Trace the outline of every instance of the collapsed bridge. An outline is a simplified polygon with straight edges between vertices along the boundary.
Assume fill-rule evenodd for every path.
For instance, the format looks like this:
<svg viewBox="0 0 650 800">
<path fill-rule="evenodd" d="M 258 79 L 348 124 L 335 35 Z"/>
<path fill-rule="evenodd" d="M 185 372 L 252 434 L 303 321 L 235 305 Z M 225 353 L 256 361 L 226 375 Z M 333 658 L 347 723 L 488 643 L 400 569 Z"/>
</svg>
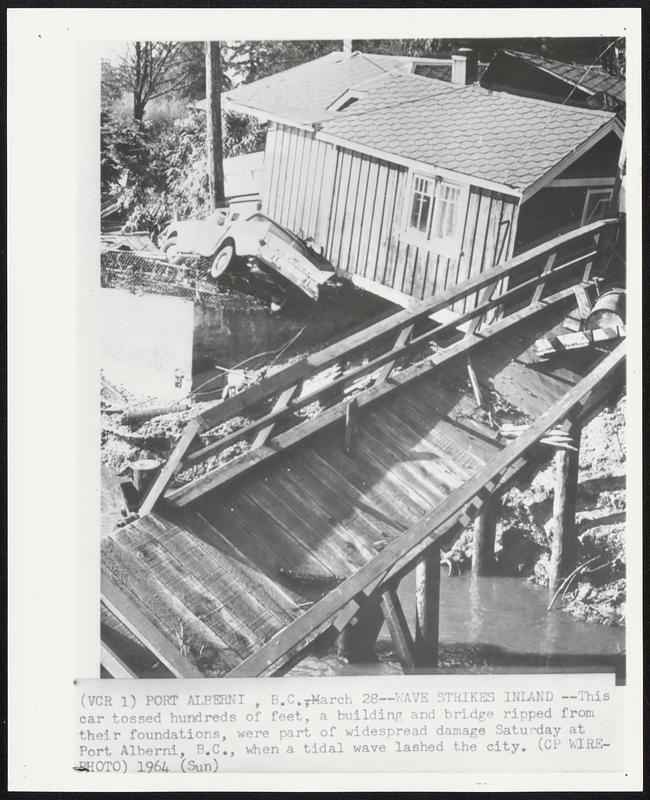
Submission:
<svg viewBox="0 0 650 800">
<path fill-rule="evenodd" d="M 140 489 L 135 502 L 138 517 L 102 540 L 102 666 L 113 678 L 136 675 L 125 652 L 147 651 L 177 677 L 281 675 L 321 642 L 340 634 L 352 659 L 364 659 L 385 621 L 405 672 L 437 661 L 441 550 L 471 524 L 475 525 L 475 569 L 480 570 L 494 552 L 495 499 L 515 481 L 523 482 L 551 452 L 558 451 L 558 495 L 551 582 L 555 586 L 571 570 L 575 553 L 575 488 L 580 428 L 624 381 L 624 330 L 616 329 L 600 337 L 583 335 L 589 345 L 541 361 L 534 343 L 561 332 L 568 314 L 587 313 L 598 281 L 612 256 L 618 221 L 605 219 L 553 239 L 406 311 L 398 312 L 283 370 L 191 419 L 160 473 Z M 416 629 L 410 631 L 396 590 L 402 578 L 415 569 L 418 583 Z M 215 439 L 213 429 L 239 416 L 248 422 Z M 508 427 L 521 431 L 513 442 L 502 434 Z"/>
</svg>

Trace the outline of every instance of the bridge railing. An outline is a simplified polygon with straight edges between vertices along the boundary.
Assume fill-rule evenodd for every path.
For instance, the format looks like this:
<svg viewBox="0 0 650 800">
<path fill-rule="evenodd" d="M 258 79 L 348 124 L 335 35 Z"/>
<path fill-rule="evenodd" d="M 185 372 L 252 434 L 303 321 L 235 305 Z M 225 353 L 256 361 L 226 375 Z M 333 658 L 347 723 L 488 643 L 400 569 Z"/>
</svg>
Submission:
<svg viewBox="0 0 650 800">
<path fill-rule="evenodd" d="M 304 359 L 264 379 L 259 383 L 209 408 L 190 420 L 176 446 L 143 500 L 139 510 L 140 515 L 148 513 L 162 496 L 173 478 L 211 458 L 210 469 L 218 469 L 220 457 L 228 447 L 242 443 L 250 450 L 261 448 L 279 431 L 301 421 L 300 412 L 315 403 L 330 404 L 344 400 L 359 387 L 388 380 L 397 365 L 424 358 L 431 349 L 459 338 L 474 336 L 484 322 L 499 314 L 509 314 L 522 308 L 543 302 L 544 297 L 568 286 L 588 283 L 605 266 L 616 237 L 619 220 L 609 219 L 596 222 L 552 239 L 411 308 L 387 317 Z M 454 303 L 472 295 L 477 298 L 474 308 L 441 324 L 431 318 L 440 312 L 450 310 Z M 241 428 L 206 443 L 200 437 L 238 415 L 249 419 Z"/>
<path fill-rule="evenodd" d="M 466 528 L 481 510 L 487 497 L 501 491 L 525 465 L 548 430 L 567 419 L 577 423 L 587 417 L 620 380 L 620 371 L 625 365 L 625 346 L 623 342 L 588 375 L 572 388 L 543 415 L 526 429 L 515 441 L 495 455 L 491 461 L 386 547 L 370 561 L 341 583 L 229 673 L 228 677 L 248 677 L 282 674 L 301 659 L 317 638 L 331 629 L 341 632 L 365 605 L 395 591 L 401 578 L 413 569 L 416 563 L 432 550 L 436 551 L 438 561 L 440 548 L 448 545 L 462 528 Z"/>
</svg>

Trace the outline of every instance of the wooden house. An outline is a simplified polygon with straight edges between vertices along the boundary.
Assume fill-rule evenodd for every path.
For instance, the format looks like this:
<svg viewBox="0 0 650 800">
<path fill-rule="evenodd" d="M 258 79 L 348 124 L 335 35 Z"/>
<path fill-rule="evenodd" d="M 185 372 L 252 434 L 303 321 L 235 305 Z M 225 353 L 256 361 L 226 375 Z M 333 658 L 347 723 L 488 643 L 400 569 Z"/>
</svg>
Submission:
<svg viewBox="0 0 650 800">
<path fill-rule="evenodd" d="M 404 306 L 440 292 L 503 261 L 531 242 L 603 215 L 613 185 L 623 127 L 614 113 L 553 103 L 484 88 L 477 81 L 478 69 L 471 50 L 452 55 L 449 81 L 424 76 L 416 71 L 427 60 L 359 53 L 335 53 L 235 89 L 224 96 L 227 108 L 268 121 L 261 191 L 262 210 L 278 222 L 307 239 L 357 284 Z"/>
</svg>

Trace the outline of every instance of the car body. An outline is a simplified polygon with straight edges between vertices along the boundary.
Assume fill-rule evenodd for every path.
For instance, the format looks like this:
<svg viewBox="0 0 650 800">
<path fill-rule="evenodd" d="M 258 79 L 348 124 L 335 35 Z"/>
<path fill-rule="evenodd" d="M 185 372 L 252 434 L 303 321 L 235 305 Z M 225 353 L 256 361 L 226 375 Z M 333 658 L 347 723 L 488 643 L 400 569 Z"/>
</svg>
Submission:
<svg viewBox="0 0 650 800">
<path fill-rule="evenodd" d="M 161 248 L 172 261 L 183 255 L 200 255 L 211 260 L 211 273 L 214 278 L 220 277 L 228 268 L 236 257 L 254 260 L 296 287 L 313 300 L 317 300 L 321 286 L 331 280 L 337 274 L 330 264 L 304 241 L 260 212 L 244 217 L 229 210 L 217 210 L 204 220 L 171 223 L 164 235 Z"/>
</svg>

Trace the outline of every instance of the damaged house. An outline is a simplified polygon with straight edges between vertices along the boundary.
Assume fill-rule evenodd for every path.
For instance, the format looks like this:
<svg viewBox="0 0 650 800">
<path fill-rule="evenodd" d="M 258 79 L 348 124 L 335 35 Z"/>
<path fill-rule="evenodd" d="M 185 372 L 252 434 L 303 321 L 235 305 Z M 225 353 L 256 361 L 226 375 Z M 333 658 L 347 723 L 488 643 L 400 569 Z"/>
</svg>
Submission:
<svg viewBox="0 0 650 800">
<path fill-rule="evenodd" d="M 422 59 L 339 51 L 230 91 L 223 96 L 227 108 L 268 122 L 261 186 L 262 211 L 283 226 L 312 242 L 312 246 L 358 285 L 403 306 L 438 293 L 505 260 L 539 240 L 603 217 L 613 188 L 623 132 L 622 122 L 613 111 L 559 103 L 478 84 L 479 66 L 472 51 L 462 49 L 453 55 L 444 79 L 427 75 L 441 74 L 439 59 Z"/>
</svg>

